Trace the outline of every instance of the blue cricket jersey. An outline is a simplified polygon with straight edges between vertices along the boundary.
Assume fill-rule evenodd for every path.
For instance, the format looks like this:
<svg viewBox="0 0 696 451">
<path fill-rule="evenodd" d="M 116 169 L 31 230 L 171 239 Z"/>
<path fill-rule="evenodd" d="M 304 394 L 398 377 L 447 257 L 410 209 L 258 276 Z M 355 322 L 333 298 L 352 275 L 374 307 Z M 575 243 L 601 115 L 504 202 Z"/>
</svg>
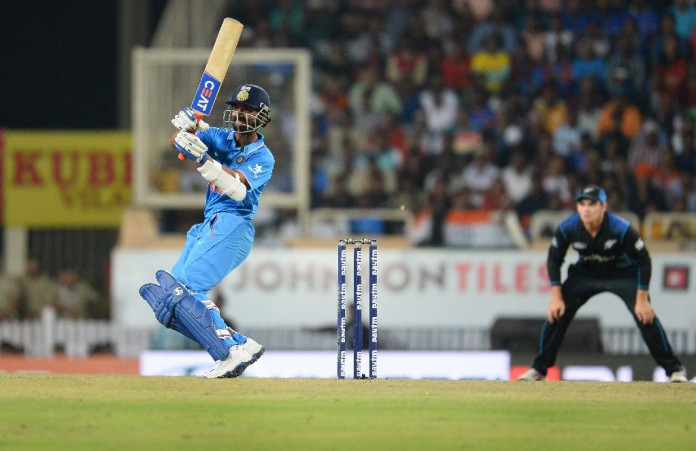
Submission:
<svg viewBox="0 0 696 451">
<path fill-rule="evenodd" d="M 198 132 L 198 136 L 208 148 L 208 155 L 228 168 L 241 171 L 246 177 L 250 187 L 244 200 L 239 202 L 230 198 L 210 183 L 207 192 L 204 214 L 207 218 L 221 212 L 233 212 L 241 217 L 250 221 L 253 217 L 258 207 L 260 196 L 271 177 L 275 162 L 273 155 L 265 144 L 263 135 L 259 134 L 260 139 L 242 148 L 237 143 L 234 138 L 234 133 L 226 129 L 212 127 L 207 130 Z"/>
</svg>

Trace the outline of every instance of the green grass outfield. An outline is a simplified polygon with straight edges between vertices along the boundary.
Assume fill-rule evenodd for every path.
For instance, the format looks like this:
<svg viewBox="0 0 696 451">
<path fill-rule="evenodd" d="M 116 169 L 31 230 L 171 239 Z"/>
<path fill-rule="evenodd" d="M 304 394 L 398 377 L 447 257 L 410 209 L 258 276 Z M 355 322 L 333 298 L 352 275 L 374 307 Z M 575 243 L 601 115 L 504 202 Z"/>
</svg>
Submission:
<svg viewBox="0 0 696 451">
<path fill-rule="evenodd" d="M 210 380 L 188 377 L 95 376 L 0 373 L 0 450 L 28 449 L 45 450 L 91 450 L 95 449 L 190 450 L 238 449 L 243 450 L 323 449 L 414 450 L 461 449 L 531 449 L 579 450 L 614 449 L 693 449 L 696 435 L 696 384 L 576 382 L 533 383 L 498 381 L 273 379 L 249 378 Z"/>
</svg>

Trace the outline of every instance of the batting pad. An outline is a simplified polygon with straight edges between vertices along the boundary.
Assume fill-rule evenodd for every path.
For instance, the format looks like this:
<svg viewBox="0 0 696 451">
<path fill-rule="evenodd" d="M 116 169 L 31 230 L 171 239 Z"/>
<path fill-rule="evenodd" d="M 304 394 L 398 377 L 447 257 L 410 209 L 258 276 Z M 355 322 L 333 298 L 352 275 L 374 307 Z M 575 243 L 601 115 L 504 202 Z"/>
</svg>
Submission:
<svg viewBox="0 0 696 451">
<path fill-rule="evenodd" d="M 198 341 L 186 327 L 182 324 L 180 320 L 173 316 L 173 313 L 167 309 L 165 299 L 165 294 L 158 285 L 150 283 L 142 286 L 139 291 L 140 295 L 144 298 L 155 314 L 158 321 L 166 327 L 174 330 L 182 334 L 193 341 Z"/>
<path fill-rule="evenodd" d="M 205 305 L 194 297 L 184 285 L 166 271 L 160 269 L 156 274 L 156 278 L 160 285 L 160 289 L 164 296 L 163 301 L 173 318 L 179 320 L 184 327 L 188 330 L 195 340 L 202 345 L 215 360 L 222 360 L 228 358 L 229 348 L 218 336 L 212 315 Z"/>
</svg>

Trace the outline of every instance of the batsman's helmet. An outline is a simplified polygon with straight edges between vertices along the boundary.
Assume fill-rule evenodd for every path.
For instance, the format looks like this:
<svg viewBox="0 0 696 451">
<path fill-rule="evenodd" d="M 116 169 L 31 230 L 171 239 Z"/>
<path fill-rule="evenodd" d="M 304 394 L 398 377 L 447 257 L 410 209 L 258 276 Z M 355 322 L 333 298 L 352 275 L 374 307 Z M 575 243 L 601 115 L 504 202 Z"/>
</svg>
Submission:
<svg viewBox="0 0 696 451">
<path fill-rule="evenodd" d="M 223 115 L 223 121 L 226 127 L 238 133 L 248 133 L 254 131 L 270 122 L 270 98 L 268 94 L 262 87 L 252 84 L 242 84 L 235 88 L 230 99 L 225 103 L 229 106 Z M 257 114 L 237 114 L 236 117 L 231 114 L 238 106 L 244 106 L 255 110 Z"/>
</svg>

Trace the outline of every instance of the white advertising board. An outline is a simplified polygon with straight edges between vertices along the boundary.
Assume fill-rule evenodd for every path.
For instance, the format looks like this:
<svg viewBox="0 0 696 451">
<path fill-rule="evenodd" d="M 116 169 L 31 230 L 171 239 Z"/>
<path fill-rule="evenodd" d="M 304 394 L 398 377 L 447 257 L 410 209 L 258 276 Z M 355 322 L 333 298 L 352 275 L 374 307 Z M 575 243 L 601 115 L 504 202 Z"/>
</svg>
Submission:
<svg viewBox="0 0 696 451">
<path fill-rule="evenodd" d="M 490 327 L 499 316 L 544 317 L 549 297 L 545 252 L 434 250 L 419 249 L 397 250 L 378 250 L 378 298 L 380 326 L 387 328 L 410 327 Z M 243 327 L 296 327 L 326 325 L 336 317 L 337 289 L 337 250 L 295 249 L 255 247 L 246 261 L 218 286 L 225 299 L 223 312 Z M 155 270 L 172 268 L 179 251 L 141 249 L 137 250 L 115 250 L 112 255 L 112 306 L 115 322 L 135 327 L 157 325 L 152 313 L 138 293 L 140 285 L 154 281 Z M 696 297 L 691 275 L 695 273 L 693 257 L 688 254 L 653 254 L 652 301 L 663 324 L 668 329 L 686 329 L 696 324 Z M 589 301 L 577 316 L 598 317 L 603 327 L 633 327 L 633 322 L 623 303 L 612 295 L 603 294 Z M 348 274 L 348 302 L 352 301 L 352 270 Z M 348 252 L 348 266 L 352 268 L 352 253 Z M 577 258 L 569 253 L 567 261 Z"/>
<path fill-rule="evenodd" d="M 379 351 L 378 378 L 439 379 L 453 379 L 509 380 L 510 354 L 506 351 L 470 352 L 423 352 Z M 307 352 L 285 351 L 267 351 L 261 358 L 244 372 L 244 377 L 283 378 L 337 378 L 336 353 L 328 351 Z M 202 351 L 147 351 L 140 355 L 140 374 L 151 376 L 171 376 L 198 375 L 212 368 L 213 362 L 209 355 Z M 352 378 L 352 353 L 346 363 L 346 378 Z"/>
</svg>

